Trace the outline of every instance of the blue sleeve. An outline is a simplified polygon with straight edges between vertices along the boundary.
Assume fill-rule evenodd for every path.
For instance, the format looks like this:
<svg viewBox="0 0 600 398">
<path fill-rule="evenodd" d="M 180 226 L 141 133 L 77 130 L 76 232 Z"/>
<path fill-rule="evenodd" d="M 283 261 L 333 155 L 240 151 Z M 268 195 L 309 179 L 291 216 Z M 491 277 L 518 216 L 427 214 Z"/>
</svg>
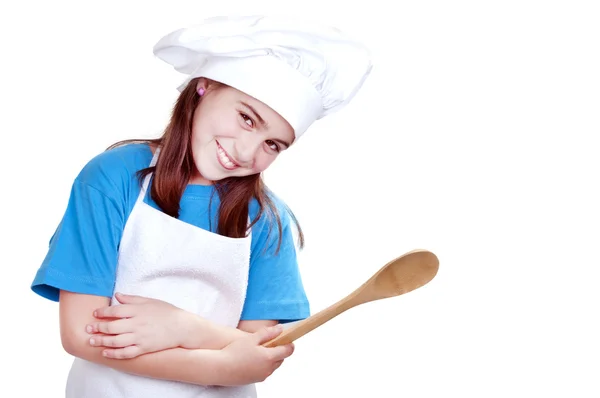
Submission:
<svg viewBox="0 0 600 398">
<path fill-rule="evenodd" d="M 307 298 L 298 266 L 295 239 L 291 229 L 297 227 L 291 221 L 285 210 L 280 211 L 282 226 L 282 239 L 280 249 L 276 252 L 279 235 L 276 224 L 272 226 L 269 234 L 268 225 L 264 225 L 259 235 L 254 238 L 250 267 L 249 279 L 246 298 L 241 320 L 276 320 L 283 323 L 304 319 L 310 315 L 309 302 Z"/>
<path fill-rule="evenodd" d="M 97 162 L 91 161 L 74 182 L 64 216 L 51 239 L 48 252 L 36 274 L 31 287 L 33 291 L 41 296 L 54 301 L 58 301 L 60 289 L 78 293 L 110 297 L 112 296 L 116 274 L 117 254 L 122 230 L 124 214 L 122 201 L 112 196 L 119 196 L 114 185 L 106 176 L 106 172 Z"/>
</svg>

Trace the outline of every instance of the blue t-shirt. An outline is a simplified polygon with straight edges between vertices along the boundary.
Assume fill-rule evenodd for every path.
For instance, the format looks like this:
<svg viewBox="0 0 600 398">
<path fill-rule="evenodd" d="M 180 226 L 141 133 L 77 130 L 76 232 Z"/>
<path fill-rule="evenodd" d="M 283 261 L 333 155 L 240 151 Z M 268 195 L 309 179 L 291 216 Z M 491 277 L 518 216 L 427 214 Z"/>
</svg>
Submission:
<svg viewBox="0 0 600 398">
<path fill-rule="evenodd" d="M 115 281 L 119 246 L 124 227 L 141 190 L 141 185 L 136 172 L 149 166 L 152 159 L 152 152 L 147 144 L 129 144 L 103 152 L 87 163 L 74 181 L 66 211 L 50 241 L 49 250 L 32 283 L 32 291 L 48 299 L 58 301 L 59 289 L 84 294 L 112 297 Z M 306 318 L 309 314 L 309 305 L 298 268 L 293 230 L 296 226 L 291 220 L 283 202 L 272 194 L 282 222 L 282 239 L 280 249 L 276 254 L 279 235 L 277 226 L 265 213 L 252 228 L 251 252 L 249 276 L 246 298 L 241 320 L 277 320 L 281 322 L 288 322 Z M 180 220 L 212 232 L 216 230 L 218 218 L 219 198 L 212 186 L 198 185 L 187 185 L 180 202 Z M 253 200 L 249 208 L 250 217 L 253 221 L 258 213 L 258 204 Z M 144 202 L 158 209 L 158 205 L 150 198 L 149 189 Z"/>
</svg>

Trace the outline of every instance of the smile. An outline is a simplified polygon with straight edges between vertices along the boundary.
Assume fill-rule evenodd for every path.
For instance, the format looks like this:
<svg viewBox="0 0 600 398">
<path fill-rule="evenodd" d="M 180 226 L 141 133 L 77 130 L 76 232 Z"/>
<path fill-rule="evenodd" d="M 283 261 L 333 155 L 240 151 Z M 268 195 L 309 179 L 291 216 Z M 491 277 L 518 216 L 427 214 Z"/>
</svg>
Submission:
<svg viewBox="0 0 600 398">
<path fill-rule="evenodd" d="M 241 166 L 229 156 L 226 151 L 222 148 L 218 142 L 216 142 L 217 144 L 217 158 L 219 162 L 224 168 L 228 170 L 232 170 L 236 169 Z"/>
</svg>

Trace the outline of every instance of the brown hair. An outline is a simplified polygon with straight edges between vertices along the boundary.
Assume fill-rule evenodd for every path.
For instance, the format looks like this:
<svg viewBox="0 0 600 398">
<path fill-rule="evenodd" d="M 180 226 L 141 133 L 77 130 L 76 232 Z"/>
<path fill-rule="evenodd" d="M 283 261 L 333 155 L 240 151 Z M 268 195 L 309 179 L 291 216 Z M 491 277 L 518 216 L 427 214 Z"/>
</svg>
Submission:
<svg viewBox="0 0 600 398">
<path fill-rule="evenodd" d="M 112 145 L 108 149 L 131 143 L 147 143 L 161 146 L 161 153 L 155 167 L 149 167 L 138 171 L 138 177 L 142 180 L 145 175 L 154 172 L 150 193 L 151 197 L 166 214 L 178 219 L 181 197 L 191 177 L 195 167 L 190 143 L 194 113 L 200 100 L 195 90 L 197 79 L 193 79 L 179 95 L 173 109 L 170 121 L 161 137 L 156 139 L 133 139 L 120 141 Z M 248 228 L 248 206 L 253 197 L 260 207 L 255 219 L 251 221 L 250 227 L 254 225 L 267 210 L 268 217 L 273 217 L 277 225 L 279 236 L 277 252 L 281 246 L 282 226 L 280 216 L 273 201 L 269 196 L 270 192 L 263 180 L 261 174 L 227 178 L 213 183 L 220 199 L 217 233 L 228 237 L 237 238 L 246 237 Z M 304 236 L 295 216 L 289 208 L 285 207 L 296 225 L 298 230 L 299 248 L 304 246 Z"/>
</svg>

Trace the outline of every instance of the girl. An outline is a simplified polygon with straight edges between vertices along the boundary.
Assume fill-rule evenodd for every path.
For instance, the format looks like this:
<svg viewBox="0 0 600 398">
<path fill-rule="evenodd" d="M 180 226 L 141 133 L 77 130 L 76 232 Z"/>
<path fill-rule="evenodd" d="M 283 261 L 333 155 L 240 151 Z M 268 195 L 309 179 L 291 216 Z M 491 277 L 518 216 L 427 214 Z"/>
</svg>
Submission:
<svg viewBox="0 0 600 398">
<path fill-rule="evenodd" d="M 290 148 L 314 121 L 342 107 L 353 97 L 372 68 L 367 50 L 338 31 L 287 20 L 262 17 L 212 18 L 195 27 L 174 31 L 157 42 L 154 54 L 187 75 L 163 136 L 155 140 L 119 142 L 90 161 L 75 179 L 66 212 L 53 237 L 47 254 L 31 286 L 38 295 L 59 302 L 61 339 L 65 350 L 75 357 L 67 382 L 67 397 L 256 397 L 254 383 L 265 380 L 293 351 L 293 344 L 268 349 L 261 345 L 281 333 L 278 324 L 307 318 L 309 307 L 297 265 L 292 227 L 298 228 L 301 247 L 303 235 L 290 211 L 264 184 L 260 176 L 280 154 Z"/>
</svg>

